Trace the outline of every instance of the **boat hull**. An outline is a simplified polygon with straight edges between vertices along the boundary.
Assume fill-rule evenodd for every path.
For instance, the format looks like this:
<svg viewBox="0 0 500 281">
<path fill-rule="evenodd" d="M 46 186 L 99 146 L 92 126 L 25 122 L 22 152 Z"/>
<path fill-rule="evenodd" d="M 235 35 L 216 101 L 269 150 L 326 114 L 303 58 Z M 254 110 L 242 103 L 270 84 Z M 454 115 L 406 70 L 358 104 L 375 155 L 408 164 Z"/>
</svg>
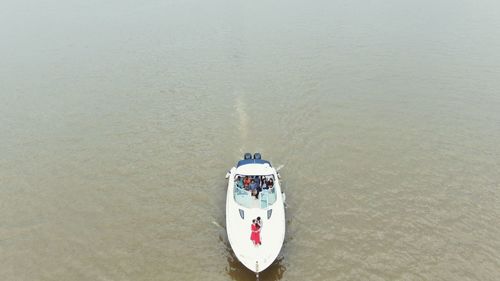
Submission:
<svg viewBox="0 0 500 281">
<path fill-rule="evenodd" d="M 236 167 L 230 170 L 226 202 L 226 228 L 229 242 L 238 260 L 250 270 L 257 273 L 262 271 L 271 265 L 280 253 L 284 241 L 285 233 L 285 212 L 283 198 L 276 171 L 272 169 L 273 174 L 276 180 L 274 186 L 276 194 L 276 201 L 265 208 L 257 207 L 247 208 L 237 203 L 234 198 L 234 177 L 237 173 Z M 262 245 L 255 245 L 251 239 L 250 240 L 252 220 L 260 216 L 262 223 L 260 234 Z"/>
</svg>

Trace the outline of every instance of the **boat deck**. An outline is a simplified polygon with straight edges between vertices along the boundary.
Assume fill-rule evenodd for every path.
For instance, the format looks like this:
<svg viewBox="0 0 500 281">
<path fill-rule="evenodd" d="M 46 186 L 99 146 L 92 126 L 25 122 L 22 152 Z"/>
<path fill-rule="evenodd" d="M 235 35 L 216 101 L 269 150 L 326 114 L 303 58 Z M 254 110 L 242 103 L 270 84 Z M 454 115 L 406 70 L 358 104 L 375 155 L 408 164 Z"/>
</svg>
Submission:
<svg viewBox="0 0 500 281">
<path fill-rule="evenodd" d="M 241 188 L 235 186 L 235 198 L 238 203 L 248 208 L 262 208 L 264 209 L 273 204 L 276 200 L 276 194 L 273 188 L 270 192 L 270 190 L 266 189 L 262 190 L 259 194 L 258 199 L 251 195 L 251 192 Z"/>
</svg>

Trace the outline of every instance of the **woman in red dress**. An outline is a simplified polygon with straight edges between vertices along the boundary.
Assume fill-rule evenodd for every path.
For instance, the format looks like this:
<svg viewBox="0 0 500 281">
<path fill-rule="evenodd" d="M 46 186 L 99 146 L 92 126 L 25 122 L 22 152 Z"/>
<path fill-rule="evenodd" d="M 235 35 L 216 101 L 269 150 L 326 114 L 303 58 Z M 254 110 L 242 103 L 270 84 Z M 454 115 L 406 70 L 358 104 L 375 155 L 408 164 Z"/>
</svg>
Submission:
<svg viewBox="0 0 500 281">
<path fill-rule="evenodd" d="M 254 245 L 261 245 L 260 234 L 260 225 L 256 223 L 256 221 L 255 219 L 252 221 L 251 230 L 252 231 L 250 239 L 253 241 Z"/>
</svg>

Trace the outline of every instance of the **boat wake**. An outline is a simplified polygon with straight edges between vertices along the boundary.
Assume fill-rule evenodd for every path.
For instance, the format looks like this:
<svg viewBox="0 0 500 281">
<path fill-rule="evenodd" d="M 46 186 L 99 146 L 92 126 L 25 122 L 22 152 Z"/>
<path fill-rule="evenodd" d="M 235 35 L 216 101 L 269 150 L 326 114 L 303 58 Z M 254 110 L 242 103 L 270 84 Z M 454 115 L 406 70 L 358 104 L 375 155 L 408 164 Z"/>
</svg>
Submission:
<svg viewBox="0 0 500 281">
<path fill-rule="evenodd" d="M 236 99 L 235 105 L 235 109 L 238 115 L 239 125 L 239 130 L 240 140 L 242 144 L 245 144 L 249 132 L 248 115 L 245 109 L 245 104 L 241 95 L 238 95 Z M 243 146 L 239 149 L 243 151 Z"/>
<path fill-rule="evenodd" d="M 276 169 L 276 171 L 280 171 L 281 169 L 285 167 L 285 164 L 281 164 L 283 165 L 279 165 Z"/>
<path fill-rule="evenodd" d="M 225 228 L 215 221 L 212 221 L 212 224 L 219 227 L 223 229 L 225 229 Z"/>
</svg>

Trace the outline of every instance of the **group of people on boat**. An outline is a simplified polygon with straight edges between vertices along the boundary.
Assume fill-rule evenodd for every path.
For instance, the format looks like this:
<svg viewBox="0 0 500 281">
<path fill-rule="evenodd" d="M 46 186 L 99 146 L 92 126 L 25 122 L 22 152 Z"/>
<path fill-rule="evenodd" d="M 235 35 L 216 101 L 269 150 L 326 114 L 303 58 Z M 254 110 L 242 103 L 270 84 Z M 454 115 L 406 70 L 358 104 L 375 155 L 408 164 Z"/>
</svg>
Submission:
<svg viewBox="0 0 500 281">
<path fill-rule="evenodd" d="M 250 238 L 254 245 L 257 246 L 262 244 L 260 237 L 260 231 L 262 227 L 262 222 L 260 217 L 256 217 L 258 218 L 252 220 L 251 231 L 252 232 Z"/>
<path fill-rule="evenodd" d="M 268 189 L 272 189 L 274 186 L 274 181 L 272 176 L 246 176 L 242 178 L 243 177 L 238 175 L 235 182 L 236 182 L 237 187 L 242 188 L 246 190 L 251 192 L 251 195 L 258 199 L 259 193 L 263 190 Z"/>
</svg>

